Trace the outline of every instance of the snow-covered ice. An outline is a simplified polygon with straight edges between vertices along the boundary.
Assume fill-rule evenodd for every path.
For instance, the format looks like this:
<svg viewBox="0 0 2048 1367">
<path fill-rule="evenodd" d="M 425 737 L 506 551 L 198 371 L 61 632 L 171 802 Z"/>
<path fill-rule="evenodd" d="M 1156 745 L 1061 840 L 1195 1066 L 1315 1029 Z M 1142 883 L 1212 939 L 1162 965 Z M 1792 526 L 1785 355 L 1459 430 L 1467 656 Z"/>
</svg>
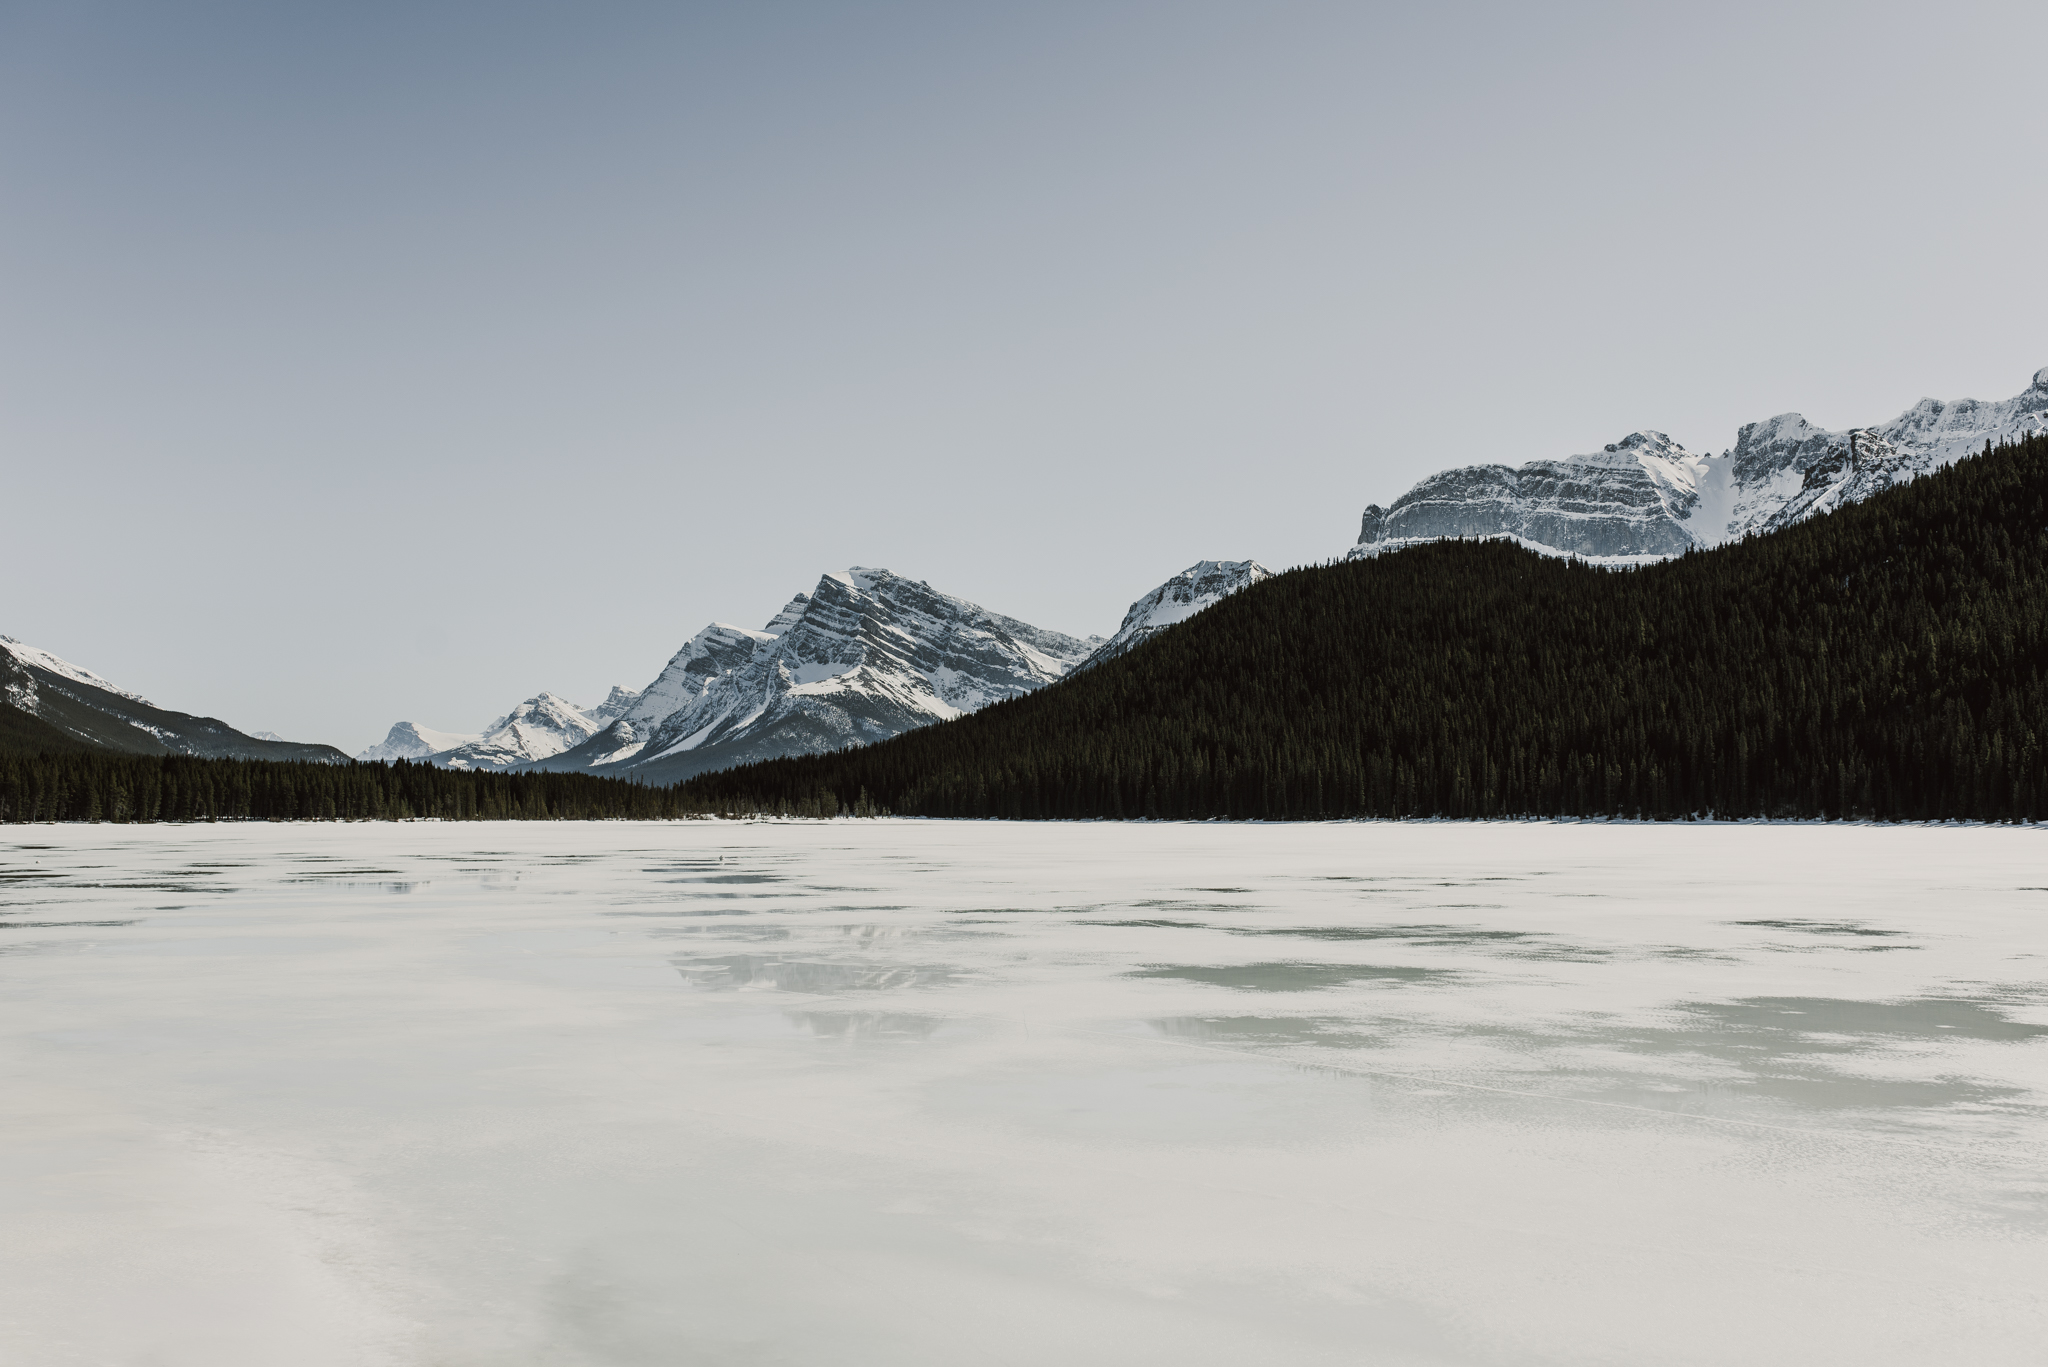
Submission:
<svg viewBox="0 0 2048 1367">
<path fill-rule="evenodd" d="M 2021 829 L 1519 824 L 1075 825 L 849 821 L 792 824 L 37 827 L 0 831 L 0 1229 L 0 1361 L 42 1364 L 437 1364 L 1630 1364 L 2035 1364 L 2048 1323 L 2048 842 Z"/>
</svg>

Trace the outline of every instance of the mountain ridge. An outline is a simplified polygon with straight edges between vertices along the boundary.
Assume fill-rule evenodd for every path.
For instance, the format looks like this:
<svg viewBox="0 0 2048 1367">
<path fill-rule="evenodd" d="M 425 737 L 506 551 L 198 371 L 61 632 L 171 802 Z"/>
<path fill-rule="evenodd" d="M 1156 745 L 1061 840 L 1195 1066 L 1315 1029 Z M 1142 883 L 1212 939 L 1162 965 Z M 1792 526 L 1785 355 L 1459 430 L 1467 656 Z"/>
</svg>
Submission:
<svg viewBox="0 0 2048 1367">
<path fill-rule="evenodd" d="M 19 751 L 47 743 L 52 731 L 74 745 L 140 754 L 175 754 L 214 758 L 292 760 L 320 763 L 344 763 L 349 758 L 335 747 L 264 739 L 241 732 L 221 720 L 162 708 L 48 651 L 0 635 L 0 706 L 12 714 L 5 743 Z"/>
<path fill-rule="evenodd" d="M 1660 431 L 1641 429 L 1597 452 L 1521 464 L 1464 466 L 1427 476 L 1389 506 L 1368 505 L 1349 558 L 1360 558 L 1440 539 L 1506 539 L 1545 554 L 1573 556 L 1610 564 L 1643 564 L 1793 524 L 1942 468 L 1962 455 L 2048 427 L 2048 366 L 2017 397 L 2001 401 L 1924 399 L 1885 424 L 1834 431 L 1818 428 L 1796 412 L 1742 425 L 1732 446 L 1718 457 L 1689 451 Z"/>
</svg>

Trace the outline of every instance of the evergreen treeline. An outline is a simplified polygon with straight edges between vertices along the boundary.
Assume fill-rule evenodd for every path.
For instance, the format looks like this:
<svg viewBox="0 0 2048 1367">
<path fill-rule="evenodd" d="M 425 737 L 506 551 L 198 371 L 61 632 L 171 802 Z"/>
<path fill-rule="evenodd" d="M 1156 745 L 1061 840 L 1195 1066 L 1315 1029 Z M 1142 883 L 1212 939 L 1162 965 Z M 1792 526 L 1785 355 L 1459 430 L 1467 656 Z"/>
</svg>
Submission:
<svg viewBox="0 0 2048 1367">
<path fill-rule="evenodd" d="M 142 821 L 342 819 L 661 819 L 703 813 L 703 803 L 675 791 L 585 775 L 456 771 L 405 762 L 330 764 L 304 762 L 137 756 L 106 752 L 0 754 L 0 821 Z"/>
<path fill-rule="evenodd" d="M 2048 818 L 2048 441 L 2038 437 L 1985 453 L 1812 522 L 1636 571 L 1606 571 L 1497 543 L 1438 543 L 1362 561 L 1295 570 L 1245 590 L 1122 657 L 1039 692 L 867 748 L 766 762 L 691 779 L 682 791 L 713 805 L 857 793 L 901 814 L 1030 818 L 1592 815 L 2029 820 Z"/>
</svg>

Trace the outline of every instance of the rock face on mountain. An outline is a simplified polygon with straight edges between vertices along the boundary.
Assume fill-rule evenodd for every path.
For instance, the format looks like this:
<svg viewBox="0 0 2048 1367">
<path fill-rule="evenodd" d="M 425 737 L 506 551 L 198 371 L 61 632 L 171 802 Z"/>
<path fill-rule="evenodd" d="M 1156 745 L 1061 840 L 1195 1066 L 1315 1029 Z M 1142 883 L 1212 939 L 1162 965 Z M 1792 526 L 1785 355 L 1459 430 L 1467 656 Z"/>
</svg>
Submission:
<svg viewBox="0 0 2048 1367">
<path fill-rule="evenodd" d="M 243 733 L 216 719 L 163 709 L 52 653 L 0 636 L 0 707 L 31 717 L 60 734 L 69 743 L 140 754 L 182 754 L 218 758 L 293 760 L 324 763 L 346 762 L 347 756 L 333 747 L 261 738 Z"/>
<path fill-rule="evenodd" d="M 1078 639 L 1002 616 L 885 570 L 859 568 L 823 576 L 810 594 L 799 594 L 759 632 L 716 622 L 693 637 L 622 715 L 587 741 L 528 768 L 592 770 L 659 784 L 761 758 L 822 751 L 879 740 L 1028 692 L 1067 674 L 1101 644 L 1100 638 Z"/>
<path fill-rule="evenodd" d="M 1881 426 L 1837 432 L 1817 428 L 1795 413 L 1743 426 L 1733 447 L 1718 457 L 1688 451 L 1660 432 L 1641 430 L 1595 453 L 1516 466 L 1486 465 L 1446 471 L 1423 480 L 1389 507 L 1368 507 L 1353 559 L 1445 537 L 1510 538 L 1541 551 L 1614 563 L 1643 563 L 1792 524 L 1929 472 L 1985 446 L 2048 428 L 2048 368 L 2042 369 L 2025 392 L 2004 402 L 1925 400 Z"/>
<path fill-rule="evenodd" d="M 1118 630 L 1076 668 L 1085 669 L 1124 654 L 1151 636 L 1208 608 L 1225 597 L 1273 574 L 1255 561 L 1202 561 L 1178 574 L 1132 604 Z"/>
<path fill-rule="evenodd" d="M 596 707 L 585 710 L 585 715 L 602 726 L 625 714 L 639 699 L 640 693 L 614 685 L 606 699 Z"/>
</svg>

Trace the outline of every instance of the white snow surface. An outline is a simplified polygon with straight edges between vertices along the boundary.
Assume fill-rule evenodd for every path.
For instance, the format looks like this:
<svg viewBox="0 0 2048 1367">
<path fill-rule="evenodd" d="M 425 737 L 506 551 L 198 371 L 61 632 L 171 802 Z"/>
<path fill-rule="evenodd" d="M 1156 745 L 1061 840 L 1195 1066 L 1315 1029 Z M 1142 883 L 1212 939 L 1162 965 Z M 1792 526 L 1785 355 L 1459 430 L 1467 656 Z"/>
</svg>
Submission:
<svg viewBox="0 0 2048 1367">
<path fill-rule="evenodd" d="M 76 682 L 149 706 L 155 706 L 141 696 L 123 689 L 95 674 L 71 663 L 52 653 L 5 636 L 0 636 L 0 650 L 4 650 L 20 663 L 43 669 Z"/>
<path fill-rule="evenodd" d="M 740 1363 L 953 1367 L 960 1363 L 1319 1367 L 1617 1363 L 1680 1367 L 2033 1367 L 2048 1336 L 2048 998 L 2042 990 L 2043 833 L 2031 829 L 1537 824 L 1083 825 L 847 821 L 811 824 L 49 826 L 0 830 L 0 1063 L 10 1118 L 1 1131 L 0 1360 L 40 1367 Z"/>
<path fill-rule="evenodd" d="M 1640 430 L 1598 452 L 1524 464 L 1475 466 L 1441 472 L 1422 481 L 1390 506 L 1367 508 L 1351 559 L 1448 538 L 1511 540 L 1541 552 L 1614 565 L 1646 563 L 1796 523 L 1918 477 L 1993 444 L 2048 429 L 2048 368 L 2043 368 L 2023 393 L 2004 402 L 1924 400 L 1897 418 L 1875 427 L 1829 432 L 1793 412 L 1741 427 L 1734 446 L 1717 457 L 1690 452 L 1661 432 Z"/>
<path fill-rule="evenodd" d="M 1255 560 L 1227 561 L 1203 560 L 1174 576 L 1131 605 L 1117 631 L 1081 665 L 1084 669 L 1127 652 L 1142 641 L 1209 608 L 1227 596 L 1273 575 Z"/>
</svg>

